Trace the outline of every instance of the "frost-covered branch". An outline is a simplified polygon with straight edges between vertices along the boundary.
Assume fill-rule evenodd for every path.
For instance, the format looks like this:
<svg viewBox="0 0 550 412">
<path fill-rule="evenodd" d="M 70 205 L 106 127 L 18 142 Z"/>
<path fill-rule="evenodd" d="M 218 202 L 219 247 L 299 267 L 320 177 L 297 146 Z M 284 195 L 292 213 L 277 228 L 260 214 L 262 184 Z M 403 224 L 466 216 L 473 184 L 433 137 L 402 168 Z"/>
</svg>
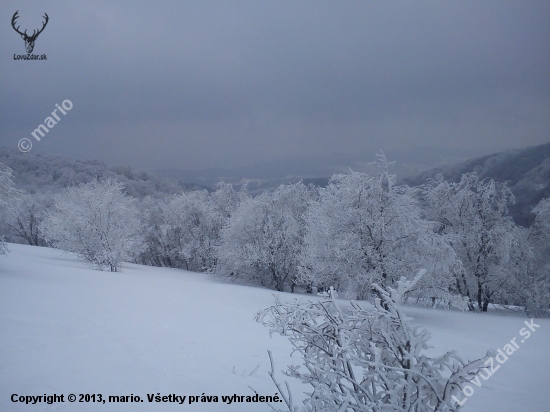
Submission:
<svg viewBox="0 0 550 412">
<path fill-rule="evenodd" d="M 374 284 L 381 297 L 375 301 L 375 309 L 368 311 L 355 302 L 351 302 L 350 309 L 345 311 L 340 308 L 332 293 L 328 294 L 324 300 L 313 302 L 296 301 L 283 304 L 277 297 L 273 306 L 257 314 L 256 320 L 269 327 L 271 333 L 275 332 L 288 337 L 295 350 L 300 353 L 303 361 L 302 366 L 290 366 L 285 374 L 312 386 L 313 390 L 300 410 L 285 399 L 290 411 L 351 411 L 358 412 L 383 411 L 448 412 L 459 410 L 452 396 L 483 367 L 490 354 L 473 362 L 464 362 L 453 352 L 448 352 L 439 358 L 430 358 L 423 353 L 428 347 L 429 332 L 417 326 L 410 326 L 410 320 L 400 311 L 390 292 Z M 280 393 L 283 388 L 275 381 L 273 369 L 270 374 Z"/>
</svg>

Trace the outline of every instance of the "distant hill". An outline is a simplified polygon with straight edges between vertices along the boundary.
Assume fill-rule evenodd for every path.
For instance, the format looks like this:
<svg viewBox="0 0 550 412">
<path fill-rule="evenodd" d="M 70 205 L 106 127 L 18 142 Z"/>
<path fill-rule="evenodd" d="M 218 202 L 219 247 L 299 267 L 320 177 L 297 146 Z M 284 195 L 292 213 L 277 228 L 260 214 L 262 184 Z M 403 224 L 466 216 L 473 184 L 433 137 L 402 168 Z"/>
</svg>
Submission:
<svg viewBox="0 0 550 412">
<path fill-rule="evenodd" d="M 427 179 L 432 178 L 440 173 L 448 180 L 458 182 L 463 174 L 469 172 L 475 172 L 482 178 L 491 178 L 499 182 L 507 182 L 516 198 L 516 203 L 510 206 L 510 214 L 517 223 L 524 226 L 530 225 L 534 217 L 531 213 L 532 208 L 543 198 L 550 197 L 550 142 L 542 145 L 520 149 L 510 150 L 469 160 L 450 166 L 439 167 L 425 171 L 414 177 L 405 179 L 405 183 L 412 186 L 416 186 L 425 183 Z"/>
<path fill-rule="evenodd" d="M 378 168 L 371 163 L 377 159 L 374 152 L 367 155 L 361 154 L 348 154 L 336 153 L 320 156 L 306 156 L 279 160 L 231 168 L 211 168 L 199 170 L 189 170 L 174 168 L 161 169 L 154 171 L 159 175 L 172 178 L 182 182 L 195 183 L 212 187 L 222 180 L 237 187 L 247 182 L 247 191 L 253 195 L 258 194 L 266 190 L 274 190 L 281 184 L 293 183 L 302 180 L 306 184 L 312 183 L 318 186 L 325 186 L 332 175 L 340 173 L 346 173 L 350 170 L 372 174 L 377 174 Z M 492 153 L 491 149 L 466 149 L 435 147 L 425 147 L 419 146 L 384 150 L 389 161 L 396 161 L 391 170 L 401 182 L 406 177 L 416 176 L 419 172 L 438 166 L 451 164 L 471 158 L 476 153 Z"/>
<path fill-rule="evenodd" d="M 142 198 L 146 196 L 163 197 L 180 192 L 199 189 L 201 185 L 183 183 L 148 172 L 134 170 L 129 166 L 109 166 L 97 160 L 75 160 L 61 156 L 48 155 L 37 152 L 22 153 L 16 149 L 10 149 L 4 147 L 0 149 L 0 162 L 10 167 L 13 171 L 15 187 L 32 193 L 49 191 L 56 192 L 65 187 L 71 185 L 89 182 L 95 178 L 102 180 L 111 178 L 123 183 L 127 194 L 137 198 Z"/>
<path fill-rule="evenodd" d="M 139 199 L 146 196 L 163 197 L 183 191 L 202 189 L 212 190 L 220 180 L 239 186 L 248 182 L 248 193 L 255 195 L 267 190 L 273 190 L 280 185 L 301 180 L 306 184 L 312 183 L 318 186 L 325 186 L 333 173 L 345 173 L 350 169 L 371 174 L 377 172 L 376 167 L 369 163 L 376 159 L 374 153 L 367 159 L 359 155 L 337 155 L 292 159 L 230 169 L 219 168 L 190 171 L 179 169 L 164 169 L 153 173 L 135 170 L 126 165 L 109 166 L 97 160 L 75 160 L 62 156 L 44 154 L 37 152 L 22 153 L 16 149 L 1 147 L 0 152 L 0 161 L 13 169 L 16 187 L 32 193 L 58 190 L 69 185 L 89 182 L 96 177 L 101 180 L 113 177 L 123 183 L 128 194 Z M 483 178 L 487 177 L 502 182 L 506 181 L 516 197 L 516 203 L 510 206 L 510 212 L 517 224 L 528 225 L 534 220 L 530 210 L 544 197 L 550 197 L 550 143 L 539 146 L 513 150 L 457 162 L 467 158 L 473 151 L 467 150 L 417 147 L 386 151 L 388 161 L 397 161 L 392 172 L 397 174 L 399 181 L 414 186 L 422 184 L 440 172 L 448 180 L 459 181 L 463 173 L 475 171 Z M 441 165 L 454 163 L 450 166 Z"/>
</svg>

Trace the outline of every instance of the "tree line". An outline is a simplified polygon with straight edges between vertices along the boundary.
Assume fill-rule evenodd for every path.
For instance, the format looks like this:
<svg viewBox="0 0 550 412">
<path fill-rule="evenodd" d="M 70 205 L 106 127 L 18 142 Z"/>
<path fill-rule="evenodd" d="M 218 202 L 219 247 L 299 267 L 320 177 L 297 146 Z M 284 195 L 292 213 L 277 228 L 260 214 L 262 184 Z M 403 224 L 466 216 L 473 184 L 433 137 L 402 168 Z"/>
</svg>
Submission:
<svg viewBox="0 0 550 412">
<path fill-rule="evenodd" d="M 2 234 L 10 241 L 57 248 L 75 253 L 100 270 L 119 271 L 121 261 L 214 273 L 229 279 L 250 281 L 281 291 L 327 289 L 333 287 L 353 299 L 369 299 L 379 294 L 371 285 L 376 284 L 384 289 L 397 287 L 400 281 L 412 281 L 421 269 L 425 273 L 403 299 L 414 299 L 432 305 L 452 306 L 487 312 L 490 303 L 519 306 L 533 316 L 548 316 L 550 300 L 550 198 L 543 199 L 533 210 L 534 222 L 527 228 L 516 225 L 507 212 L 515 198 L 506 184 L 480 178 L 476 173 L 464 173 L 459 182 L 448 182 L 440 175 L 416 187 L 396 184 L 396 176 L 389 171 L 390 165 L 382 154 L 378 158 L 379 173 L 375 176 L 354 172 L 334 175 L 326 187 L 305 186 L 302 182 L 285 185 L 255 197 L 248 195 L 245 187 L 237 192 L 230 184 L 220 182 L 215 191 L 197 190 L 162 198 L 146 197 L 139 200 L 126 194 L 122 183 L 112 179 L 98 180 L 65 188 L 57 192 L 32 194 L 13 190 L 12 172 L 4 165 L 0 170 L 0 200 L 3 210 Z M 0 248 L 5 254 L 6 248 L 2 241 Z"/>
</svg>

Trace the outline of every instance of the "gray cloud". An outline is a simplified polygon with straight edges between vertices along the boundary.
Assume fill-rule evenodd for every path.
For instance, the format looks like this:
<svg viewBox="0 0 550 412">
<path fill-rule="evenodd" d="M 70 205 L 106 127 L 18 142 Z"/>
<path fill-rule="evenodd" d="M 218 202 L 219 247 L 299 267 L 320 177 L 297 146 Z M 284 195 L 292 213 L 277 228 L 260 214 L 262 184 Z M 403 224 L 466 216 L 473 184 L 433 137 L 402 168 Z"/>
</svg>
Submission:
<svg viewBox="0 0 550 412">
<path fill-rule="evenodd" d="M 550 25 L 550 4 L 545 1 L 378 2 L 278 1 L 202 1 L 177 2 L 86 2 L 54 3 L 5 1 L 0 8 L 0 122 L 0 145 L 15 146 L 20 137 L 26 137 L 64 99 L 72 100 L 75 108 L 35 147 L 49 152 L 152 168 L 167 166 L 189 168 L 230 165 L 335 152 L 369 154 L 380 148 L 432 145 L 446 147 L 493 147 L 497 149 L 543 143 L 549 140 L 550 112 Z M 48 26 L 37 40 L 34 53 L 47 53 L 48 61 L 13 61 L 13 54 L 24 54 L 23 42 L 7 22 L 18 8 L 22 27 L 39 27 L 44 10 L 51 18 Z"/>
</svg>

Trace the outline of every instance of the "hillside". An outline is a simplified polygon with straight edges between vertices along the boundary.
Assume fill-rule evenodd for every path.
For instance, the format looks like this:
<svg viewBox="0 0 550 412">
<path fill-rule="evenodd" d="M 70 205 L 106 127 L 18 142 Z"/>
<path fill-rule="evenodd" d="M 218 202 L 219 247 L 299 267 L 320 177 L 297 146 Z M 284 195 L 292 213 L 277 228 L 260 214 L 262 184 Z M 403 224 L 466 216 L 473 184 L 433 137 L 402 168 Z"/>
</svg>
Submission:
<svg viewBox="0 0 550 412">
<path fill-rule="evenodd" d="M 306 184 L 325 186 L 331 174 L 345 172 L 350 169 L 376 174 L 376 167 L 364 160 L 339 155 L 332 159 L 316 159 L 290 161 L 259 166 L 251 166 L 233 170 L 217 169 L 189 172 L 173 169 L 158 170 L 158 174 L 134 170 L 130 166 L 122 165 L 109 166 L 97 160 L 74 160 L 66 157 L 42 154 L 38 152 L 25 153 L 3 147 L 0 150 L 0 161 L 13 169 L 16 187 L 32 193 L 58 190 L 69 185 L 89 182 L 96 177 L 101 180 L 112 178 L 123 183 L 129 195 L 140 198 L 150 195 L 158 198 L 184 191 L 213 188 L 221 179 L 238 187 L 248 181 L 248 193 L 255 195 L 267 190 L 273 190 L 280 185 L 301 180 Z M 409 177 L 412 170 L 420 170 L 430 163 L 426 157 L 432 157 L 432 164 L 452 162 L 453 157 L 443 150 L 445 157 L 425 149 L 403 151 L 388 151 L 389 161 L 397 161 L 392 172 L 397 174 L 399 180 L 411 186 L 420 185 L 440 173 L 448 180 L 459 181 L 463 173 L 475 171 L 483 178 L 489 178 L 508 183 L 517 200 L 510 207 L 510 212 L 516 223 L 527 227 L 534 220 L 530 210 L 543 198 L 550 197 L 550 142 L 543 145 L 478 157 L 448 166 L 439 166 Z M 455 155 L 454 159 L 467 154 L 462 152 Z"/>
<path fill-rule="evenodd" d="M 509 150 L 504 152 L 472 159 L 454 165 L 435 168 L 421 173 L 415 177 L 405 179 L 405 183 L 412 186 L 424 184 L 428 178 L 432 178 L 440 173 L 448 180 L 458 183 L 463 173 L 476 172 L 481 178 L 490 178 L 500 182 L 507 182 L 516 198 L 516 202 L 510 206 L 510 214 L 517 223 L 524 226 L 530 225 L 534 218 L 530 210 L 543 198 L 550 197 L 550 142 L 543 145 L 521 149 Z"/>
<path fill-rule="evenodd" d="M 134 170 L 129 166 L 122 166 L 118 165 L 110 166 L 96 160 L 75 160 L 62 156 L 49 155 L 36 152 L 22 153 L 18 150 L 1 147 L 0 152 L 0 161 L 12 169 L 16 188 L 32 193 L 49 191 L 56 192 L 62 188 L 72 185 L 89 182 L 95 178 L 100 180 L 113 179 L 123 183 L 127 194 L 137 198 L 142 198 L 146 196 L 163 197 L 186 190 L 195 190 L 202 187 L 196 184 L 188 184 L 147 172 Z"/>
<path fill-rule="evenodd" d="M 258 412 L 271 410 L 266 404 L 254 403 L 202 403 L 184 404 L 147 402 L 147 394 L 210 396 L 252 395 L 249 385 L 263 395 L 274 395 L 277 391 L 269 377 L 268 349 L 272 349 L 279 380 L 289 380 L 297 404 L 303 399 L 302 390 L 309 389 L 279 373 L 289 364 L 300 364 L 299 356 L 289 357 L 291 346 L 288 340 L 277 335 L 270 339 L 268 330 L 253 320 L 255 313 L 271 305 L 276 294 L 284 301 L 301 296 L 254 287 L 223 283 L 209 275 L 175 269 L 152 267 L 123 263 L 121 273 L 101 272 L 91 269 L 72 255 L 54 249 L 10 244 L 10 254 L 0 257 L 0 411 L 174 411 L 178 410 Z M 479 358 L 490 348 L 501 349 L 515 337 L 520 349 L 509 357 L 488 380 L 471 384 L 473 392 L 461 410 L 468 412 L 545 411 L 550 401 L 547 385 L 550 380 L 548 342 L 550 338 L 550 321 L 546 319 L 534 320 L 539 327 L 525 343 L 518 334 L 526 319 L 512 312 L 477 313 L 409 307 L 403 311 L 432 334 L 428 356 L 436 356 L 454 348 L 465 359 Z M 139 403 L 107 403 L 80 402 L 73 404 L 66 401 L 68 394 L 90 394 L 139 396 L 144 401 Z M 65 403 L 27 405 L 10 401 L 12 394 L 27 395 L 64 394 Z"/>
</svg>

